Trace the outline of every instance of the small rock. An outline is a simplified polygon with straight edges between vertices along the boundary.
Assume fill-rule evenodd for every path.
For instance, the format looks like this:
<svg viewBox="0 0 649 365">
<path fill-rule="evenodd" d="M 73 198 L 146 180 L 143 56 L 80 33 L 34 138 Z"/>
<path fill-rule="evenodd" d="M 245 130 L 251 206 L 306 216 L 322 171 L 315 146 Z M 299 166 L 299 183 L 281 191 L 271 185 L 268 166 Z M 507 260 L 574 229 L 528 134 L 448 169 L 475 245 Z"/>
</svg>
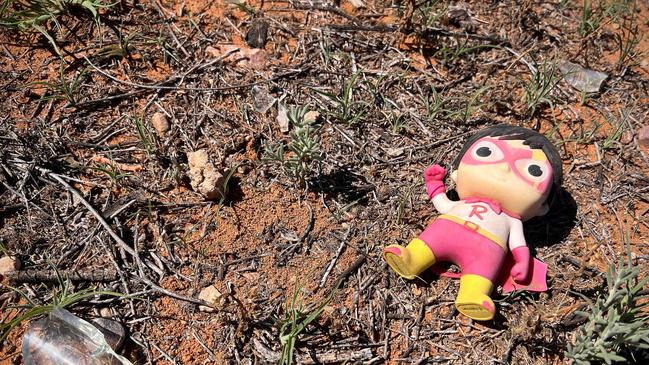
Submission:
<svg viewBox="0 0 649 365">
<path fill-rule="evenodd" d="M 210 58 L 218 58 L 218 57 L 227 52 L 224 52 L 218 48 L 210 46 L 209 46 L 205 48 L 205 54 Z M 237 48 L 236 46 L 235 49 Z"/>
<path fill-rule="evenodd" d="M 645 68 L 649 67 L 649 58 L 645 58 L 640 62 L 640 66 L 643 68 Z"/>
<path fill-rule="evenodd" d="M 412 293 L 416 296 L 418 297 L 421 296 L 422 292 L 422 290 L 416 286 L 412 286 Z"/>
<path fill-rule="evenodd" d="M 213 305 L 213 306 L 217 307 L 223 304 L 224 295 L 213 285 L 208 286 L 202 289 L 198 296 L 198 299 L 202 300 Z M 199 305 L 199 311 L 206 312 L 213 312 L 216 310 L 210 307 Z"/>
<path fill-rule="evenodd" d="M 280 131 L 284 133 L 288 132 L 289 128 L 289 120 L 287 116 L 287 109 L 283 103 L 279 103 L 278 106 L 278 111 L 276 119 L 279 125 Z"/>
<path fill-rule="evenodd" d="M 445 22 L 456 27 L 464 29 L 468 31 L 474 31 L 476 24 L 468 10 L 461 6 L 451 6 L 446 15 Z"/>
<path fill-rule="evenodd" d="M 330 305 L 326 305 L 323 309 L 323 313 L 327 314 L 325 315 L 330 315 L 335 312 L 336 308 L 334 306 Z"/>
<path fill-rule="evenodd" d="M 620 138 L 620 143 L 626 145 L 632 142 L 633 142 L 634 134 L 632 130 L 625 129 Z"/>
<path fill-rule="evenodd" d="M 308 124 L 312 124 L 316 122 L 320 117 L 321 115 L 319 112 L 315 111 L 308 111 L 304 116 L 304 122 Z"/>
<path fill-rule="evenodd" d="M 126 332 L 123 325 L 117 321 L 105 318 L 95 318 L 90 321 L 104 336 L 105 339 L 109 346 L 116 352 L 121 346 L 126 336 Z"/>
<path fill-rule="evenodd" d="M 188 153 L 187 156 L 189 167 L 189 175 L 192 188 L 208 199 L 213 199 L 223 197 L 223 189 L 225 177 L 222 173 L 218 172 L 216 168 L 209 160 L 208 154 L 205 148 L 197 151 Z"/>
<path fill-rule="evenodd" d="M 599 91 L 604 80 L 608 78 L 608 74 L 602 72 L 586 69 L 577 64 L 567 61 L 563 61 L 558 64 L 558 67 L 567 83 L 579 91 L 589 93 L 595 93 Z"/>
<path fill-rule="evenodd" d="M 151 121 L 152 125 L 157 132 L 161 135 L 165 133 L 170 130 L 170 125 L 168 120 L 165 114 L 161 112 L 157 112 L 153 114 Z"/>
<path fill-rule="evenodd" d="M 388 148 L 386 151 L 387 155 L 391 157 L 396 157 L 400 156 L 404 153 L 404 149 L 402 148 Z"/>
<path fill-rule="evenodd" d="M 244 47 L 241 47 L 230 44 L 223 45 L 218 45 L 215 47 L 210 46 L 206 47 L 205 52 L 206 55 L 211 58 L 216 58 L 224 57 L 224 61 L 232 63 L 236 66 L 246 67 L 253 69 L 261 69 L 265 68 L 268 55 L 266 51 L 262 49 L 252 49 Z M 223 56 L 227 54 L 227 58 Z"/>
<path fill-rule="evenodd" d="M 446 15 L 449 21 L 449 23 L 458 26 L 460 26 L 460 22 L 470 21 L 471 17 L 466 9 L 459 7 L 453 7 L 451 8 L 450 8 Z"/>
<path fill-rule="evenodd" d="M 261 49 L 252 49 L 245 53 L 246 58 L 248 67 L 253 69 L 260 70 L 264 69 L 266 65 L 267 57 L 268 55 L 266 51 Z"/>
<path fill-rule="evenodd" d="M 268 35 L 269 24 L 267 20 L 263 19 L 255 19 L 252 23 L 246 35 L 246 41 L 250 47 L 255 48 L 264 48 L 266 44 Z"/>
<path fill-rule="evenodd" d="M 251 94 L 253 102 L 253 106 L 255 111 L 262 114 L 269 110 L 276 100 L 269 92 L 266 87 L 261 87 L 256 85 L 252 87 Z"/>
<path fill-rule="evenodd" d="M 227 4 L 232 8 L 240 8 L 241 6 L 246 4 L 246 0 L 225 0 L 227 1 L 223 1 Z"/>
<path fill-rule="evenodd" d="M 256 283 L 255 284 L 259 282 L 260 274 L 257 272 L 246 272 L 241 275 L 247 280 L 252 283 Z"/>
<path fill-rule="evenodd" d="M 359 9 L 357 8 L 362 8 L 366 7 L 366 4 L 364 0 L 349 0 L 350 3 L 354 8 Z"/>
<path fill-rule="evenodd" d="M 111 309 L 106 307 L 99 309 L 99 315 L 104 318 L 111 318 L 113 315 L 113 313 Z"/>
<path fill-rule="evenodd" d="M 640 145 L 646 148 L 649 148 L 649 125 L 645 125 L 645 126 L 638 130 L 638 141 Z"/>
<path fill-rule="evenodd" d="M 5 256 L 1 258 L 0 259 L 0 281 L 7 273 L 20 269 L 21 264 L 19 259 L 15 257 L 9 256 Z"/>
<path fill-rule="evenodd" d="M 384 202 L 388 200 L 392 194 L 391 190 L 388 186 L 384 185 L 380 185 L 382 186 L 379 186 L 376 192 L 377 198 L 379 202 Z"/>
</svg>

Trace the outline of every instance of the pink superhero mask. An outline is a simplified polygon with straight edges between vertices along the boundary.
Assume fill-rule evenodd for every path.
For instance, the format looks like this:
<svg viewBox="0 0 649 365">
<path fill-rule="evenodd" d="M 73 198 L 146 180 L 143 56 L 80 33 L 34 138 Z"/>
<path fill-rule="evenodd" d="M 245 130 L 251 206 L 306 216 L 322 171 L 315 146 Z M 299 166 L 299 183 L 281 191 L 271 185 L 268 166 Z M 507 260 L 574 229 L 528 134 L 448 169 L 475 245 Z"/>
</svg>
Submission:
<svg viewBox="0 0 649 365">
<path fill-rule="evenodd" d="M 507 163 L 509 167 L 519 178 L 527 183 L 541 193 L 545 192 L 552 180 L 552 168 L 545 155 L 540 149 L 521 148 L 517 148 L 510 145 L 504 140 L 488 137 L 483 137 L 474 143 L 461 159 L 461 163 L 472 165 L 494 164 Z"/>
</svg>

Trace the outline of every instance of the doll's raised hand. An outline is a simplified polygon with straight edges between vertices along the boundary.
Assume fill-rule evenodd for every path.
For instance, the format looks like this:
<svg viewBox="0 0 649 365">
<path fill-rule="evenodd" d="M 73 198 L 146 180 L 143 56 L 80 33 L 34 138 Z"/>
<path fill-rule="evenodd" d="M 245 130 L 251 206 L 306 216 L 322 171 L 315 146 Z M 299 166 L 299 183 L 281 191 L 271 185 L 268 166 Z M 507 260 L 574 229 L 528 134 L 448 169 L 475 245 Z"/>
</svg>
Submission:
<svg viewBox="0 0 649 365">
<path fill-rule="evenodd" d="M 443 180 L 446 173 L 446 169 L 438 164 L 435 164 L 430 166 L 426 169 L 424 173 L 425 179 L 426 182 L 431 181 L 441 181 Z"/>
<path fill-rule="evenodd" d="M 445 187 L 443 182 L 446 172 L 445 168 L 439 165 L 435 164 L 430 166 L 425 170 L 424 174 L 424 178 L 429 198 L 432 198 L 441 193 L 445 193 Z"/>
<path fill-rule="evenodd" d="M 514 259 L 515 263 L 511 269 L 510 274 L 516 282 L 521 283 L 525 281 L 528 277 L 531 258 L 529 248 L 526 246 L 521 246 L 512 250 L 511 253 Z"/>
</svg>

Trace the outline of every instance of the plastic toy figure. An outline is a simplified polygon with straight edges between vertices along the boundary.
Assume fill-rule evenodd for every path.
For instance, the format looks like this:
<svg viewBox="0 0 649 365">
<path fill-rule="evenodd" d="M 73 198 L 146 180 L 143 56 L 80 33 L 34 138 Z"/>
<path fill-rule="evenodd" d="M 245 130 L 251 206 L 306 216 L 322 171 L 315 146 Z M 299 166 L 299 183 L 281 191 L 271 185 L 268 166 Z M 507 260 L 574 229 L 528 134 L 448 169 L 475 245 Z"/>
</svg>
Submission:
<svg viewBox="0 0 649 365">
<path fill-rule="evenodd" d="M 474 320 L 491 320 L 495 313 L 495 306 L 489 295 L 496 284 L 502 283 L 505 291 L 520 289 L 542 291 L 547 289 L 545 282 L 546 265 L 537 260 L 532 260 L 529 249 L 524 238 L 522 222 L 536 216 L 544 215 L 549 210 L 547 202 L 561 184 L 562 178 L 562 166 L 560 157 L 554 146 L 542 135 L 532 130 L 509 125 L 497 125 L 480 131 L 469 138 L 453 165 L 455 169 L 451 175 L 456 184 L 459 201 L 452 201 L 445 194 L 444 178 L 447 170 L 436 164 L 426 169 L 424 176 L 427 191 L 435 207 L 441 214 L 416 238 L 405 247 L 393 244 L 384 248 L 383 255 L 391 268 L 404 278 L 412 279 L 437 262 L 452 262 L 461 269 L 459 290 L 455 303 L 457 310 Z"/>
</svg>

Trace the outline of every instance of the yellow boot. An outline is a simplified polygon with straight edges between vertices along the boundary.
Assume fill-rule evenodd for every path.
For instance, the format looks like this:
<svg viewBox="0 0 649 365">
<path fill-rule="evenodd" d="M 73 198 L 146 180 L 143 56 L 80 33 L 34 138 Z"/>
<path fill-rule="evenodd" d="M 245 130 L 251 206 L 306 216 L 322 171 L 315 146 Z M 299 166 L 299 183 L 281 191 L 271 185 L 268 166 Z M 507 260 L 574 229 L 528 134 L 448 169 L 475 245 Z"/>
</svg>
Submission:
<svg viewBox="0 0 649 365">
<path fill-rule="evenodd" d="M 383 256 L 393 270 L 401 276 L 407 279 L 411 279 L 420 274 L 435 263 L 435 257 L 430 249 L 421 239 L 415 238 L 405 247 L 398 245 L 390 245 L 384 248 L 383 252 Z"/>
<path fill-rule="evenodd" d="M 493 319 L 495 312 L 495 306 L 492 300 L 489 296 L 493 287 L 493 285 L 491 281 L 481 276 L 472 274 L 467 274 L 460 277 L 460 287 L 458 295 L 455 302 L 455 305 L 459 312 L 475 320 L 485 321 Z"/>
</svg>

